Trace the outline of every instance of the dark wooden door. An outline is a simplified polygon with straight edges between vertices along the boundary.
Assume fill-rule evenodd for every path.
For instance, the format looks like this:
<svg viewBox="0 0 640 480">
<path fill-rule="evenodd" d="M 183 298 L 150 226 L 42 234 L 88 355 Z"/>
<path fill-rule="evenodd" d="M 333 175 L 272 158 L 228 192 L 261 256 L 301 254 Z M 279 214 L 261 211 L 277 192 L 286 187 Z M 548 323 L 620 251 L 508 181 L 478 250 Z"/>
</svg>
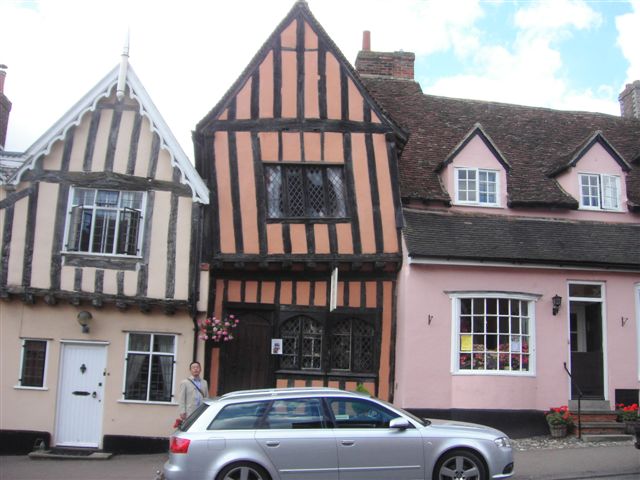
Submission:
<svg viewBox="0 0 640 480">
<path fill-rule="evenodd" d="M 583 398 L 604 399 L 603 345 L 601 303 L 584 305 L 584 322 L 578 324 L 578 334 L 583 336 L 584 340 L 579 348 L 572 344 L 571 363 L 571 371 L 573 380 L 572 393 L 572 399 L 578 399 L 578 393 L 577 385 L 583 394 Z"/>
<path fill-rule="evenodd" d="M 272 334 L 272 328 L 268 313 L 260 312 L 233 312 L 240 320 L 239 326 L 233 331 L 234 339 L 222 345 L 220 379 L 219 392 L 224 393 L 239 390 L 274 387 L 272 357 L 270 350 Z"/>
</svg>

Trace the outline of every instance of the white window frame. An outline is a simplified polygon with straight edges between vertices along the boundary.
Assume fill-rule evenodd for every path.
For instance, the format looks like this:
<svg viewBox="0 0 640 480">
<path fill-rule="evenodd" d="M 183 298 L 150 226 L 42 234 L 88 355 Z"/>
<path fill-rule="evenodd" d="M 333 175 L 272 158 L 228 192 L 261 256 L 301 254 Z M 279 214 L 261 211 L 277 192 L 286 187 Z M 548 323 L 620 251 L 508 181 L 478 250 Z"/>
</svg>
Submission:
<svg viewBox="0 0 640 480">
<path fill-rule="evenodd" d="M 143 191 L 122 190 L 115 188 L 95 188 L 78 185 L 70 188 L 68 200 L 68 206 L 64 237 L 63 247 L 65 253 L 126 258 L 141 258 L 144 233 L 144 219 L 146 210 L 147 196 L 147 192 Z M 83 208 L 89 208 L 112 211 L 116 213 L 116 225 L 114 235 L 113 248 L 112 252 L 96 252 L 71 249 L 69 244 L 72 240 L 71 230 L 74 222 L 73 214 L 74 208 L 78 206 L 74 204 L 74 195 L 77 190 L 87 190 L 116 192 L 120 195 L 117 207 L 106 207 L 96 206 L 95 203 Z M 136 243 L 136 254 L 117 253 L 120 222 L 120 214 L 126 210 L 120 204 L 120 198 L 123 193 L 138 193 L 142 194 L 140 209 L 134 209 L 139 212 L 138 231 Z M 92 229 L 89 245 L 93 245 L 93 238 L 94 230 Z"/>
<path fill-rule="evenodd" d="M 125 349 L 122 390 L 122 397 L 120 401 L 126 403 L 157 404 L 164 405 L 176 403 L 175 402 L 176 369 L 178 353 L 178 334 L 165 332 L 145 332 L 132 331 L 125 334 Z M 154 400 L 149 400 L 150 391 L 152 355 L 165 356 L 169 356 L 173 357 L 172 368 L 172 380 L 170 400 L 166 401 Z M 127 358 L 131 354 L 148 355 L 150 369 L 147 376 L 147 392 L 145 400 L 131 399 L 126 399 L 128 362 Z M 158 352 L 153 352 L 153 335 L 172 336 L 174 341 L 172 353 Z M 129 350 L 129 338 L 131 334 L 138 335 L 150 335 L 150 351 Z"/>
<path fill-rule="evenodd" d="M 455 203 L 459 205 L 468 205 L 488 207 L 500 207 L 500 196 L 501 188 L 499 171 L 497 170 L 477 168 L 461 167 L 457 167 L 454 169 L 455 173 L 454 177 L 455 191 Z M 493 182 L 495 186 L 495 202 L 484 202 L 480 200 L 481 187 L 480 174 L 491 174 L 495 176 L 495 182 Z M 460 172 L 475 172 L 475 188 L 472 190 L 465 190 L 468 192 L 473 192 L 475 195 L 475 200 L 461 200 L 460 196 L 462 192 L 459 185 L 460 179 Z"/>
<path fill-rule="evenodd" d="M 451 326 L 452 330 L 451 339 L 451 373 L 454 375 L 466 375 L 528 377 L 536 376 L 536 344 L 535 311 L 536 303 L 540 296 L 533 294 L 506 292 L 497 292 L 475 291 L 473 292 L 461 292 L 449 293 L 452 309 L 452 317 Z M 528 351 L 529 357 L 529 369 L 525 371 L 500 370 L 498 369 L 485 370 L 461 369 L 459 365 L 461 352 L 460 337 L 460 300 L 473 298 L 517 300 L 529 303 L 528 310 L 529 323 L 528 327 L 529 335 Z"/>
<path fill-rule="evenodd" d="M 49 351 L 49 339 L 33 338 L 21 338 L 21 349 L 18 384 L 14 387 L 17 389 L 34 390 L 48 390 L 46 382 L 48 369 Z M 45 342 L 45 354 L 42 384 L 41 386 L 31 386 L 23 385 L 22 382 L 23 371 L 25 359 L 25 349 L 27 341 Z"/>
<path fill-rule="evenodd" d="M 605 211 L 622 211 L 621 186 L 621 180 L 620 176 L 599 173 L 579 172 L 578 177 L 580 200 L 580 209 L 586 210 Z M 585 195 L 584 188 L 589 189 L 588 195 Z M 595 180 L 595 184 L 591 183 Z M 586 180 L 589 180 L 588 185 Z"/>
</svg>

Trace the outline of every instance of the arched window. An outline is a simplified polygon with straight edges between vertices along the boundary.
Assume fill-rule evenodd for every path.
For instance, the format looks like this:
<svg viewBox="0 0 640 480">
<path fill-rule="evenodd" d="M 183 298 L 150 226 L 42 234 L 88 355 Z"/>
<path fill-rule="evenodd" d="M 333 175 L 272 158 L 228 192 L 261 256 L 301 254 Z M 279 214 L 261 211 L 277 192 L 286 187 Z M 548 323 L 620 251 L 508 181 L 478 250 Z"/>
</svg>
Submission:
<svg viewBox="0 0 640 480">
<path fill-rule="evenodd" d="M 314 369 L 318 370 L 322 368 L 322 343 L 324 332 L 324 328 L 322 323 L 306 315 L 298 315 L 288 320 L 283 323 L 280 330 L 283 341 L 283 353 L 281 359 L 281 368 L 294 369 Z"/>
<path fill-rule="evenodd" d="M 372 325 L 358 318 L 348 318 L 339 320 L 333 324 L 331 331 L 331 347 L 332 355 L 331 366 L 332 370 L 339 370 L 355 372 L 369 372 L 373 370 L 374 366 L 374 351 L 375 331 Z"/>
</svg>

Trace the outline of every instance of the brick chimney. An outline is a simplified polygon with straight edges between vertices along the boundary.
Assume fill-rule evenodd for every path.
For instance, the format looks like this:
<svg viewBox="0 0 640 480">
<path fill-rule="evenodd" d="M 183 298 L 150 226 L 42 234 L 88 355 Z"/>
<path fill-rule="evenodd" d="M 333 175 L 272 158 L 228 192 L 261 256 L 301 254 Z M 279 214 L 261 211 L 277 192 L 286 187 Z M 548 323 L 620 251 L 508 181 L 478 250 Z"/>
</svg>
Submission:
<svg viewBox="0 0 640 480">
<path fill-rule="evenodd" d="M 375 52 L 371 51 L 371 35 L 369 31 L 364 31 L 362 49 L 358 54 L 355 63 L 355 67 L 359 74 L 413 80 L 414 78 L 414 70 L 415 54 L 410 52 Z"/>
<path fill-rule="evenodd" d="M 621 111 L 621 116 L 625 118 L 633 118 L 640 119 L 640 80 L 637 80 L 630 84 L 627 84 L 625 88 L 618 98 L 619 100 Z"/>
<path fill-rule="evenodd" d="M 6 139 L 6 135 L 8 127 L 9 114 L 12 106 L 12 104 L 4 93 L 4 83 L 6 76 L 7 65 L 0 64 L 0 150 L 4 149 Z"/>
</svg>

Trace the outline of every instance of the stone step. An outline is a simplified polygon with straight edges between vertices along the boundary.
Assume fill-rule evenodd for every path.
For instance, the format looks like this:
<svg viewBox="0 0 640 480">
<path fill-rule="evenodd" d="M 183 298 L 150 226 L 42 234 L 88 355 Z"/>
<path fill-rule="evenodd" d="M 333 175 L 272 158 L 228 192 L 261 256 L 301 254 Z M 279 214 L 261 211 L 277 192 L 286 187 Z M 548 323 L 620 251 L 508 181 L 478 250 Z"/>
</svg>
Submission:
<svg viewBox="0 0 640 480">
<path fill-rule="evenodd" d="M 615 442 L 620 441 L 620 442 L 633 440 L 634 436 L 630 435 L 620 434 L 582 434 L 582 441 L 587 442 Z"/>
<path fill-rule="evenodd" d="M 583 436 L 586 434 L 605 435 L 609 434 L 616 435 L 625 433 L 625 424 L 618 422 L 584 422 L 584 420 L 581 424 L 581 428 Z M 576 430 L 578 429 L 578 425 L 576 422 Z"/>
<path fill-rule="evenodd" d="M 613 410 L 608 400 L 589 400 L 583 399 L 580 403 L 580 407 L 582 411 L 593 411 L 602 412 L 602 411 L 609 412 Z M 570 400 L 568 404 L 569 410 L 572 412 L 578 412 L 578 400 Z"/>
</svg>

